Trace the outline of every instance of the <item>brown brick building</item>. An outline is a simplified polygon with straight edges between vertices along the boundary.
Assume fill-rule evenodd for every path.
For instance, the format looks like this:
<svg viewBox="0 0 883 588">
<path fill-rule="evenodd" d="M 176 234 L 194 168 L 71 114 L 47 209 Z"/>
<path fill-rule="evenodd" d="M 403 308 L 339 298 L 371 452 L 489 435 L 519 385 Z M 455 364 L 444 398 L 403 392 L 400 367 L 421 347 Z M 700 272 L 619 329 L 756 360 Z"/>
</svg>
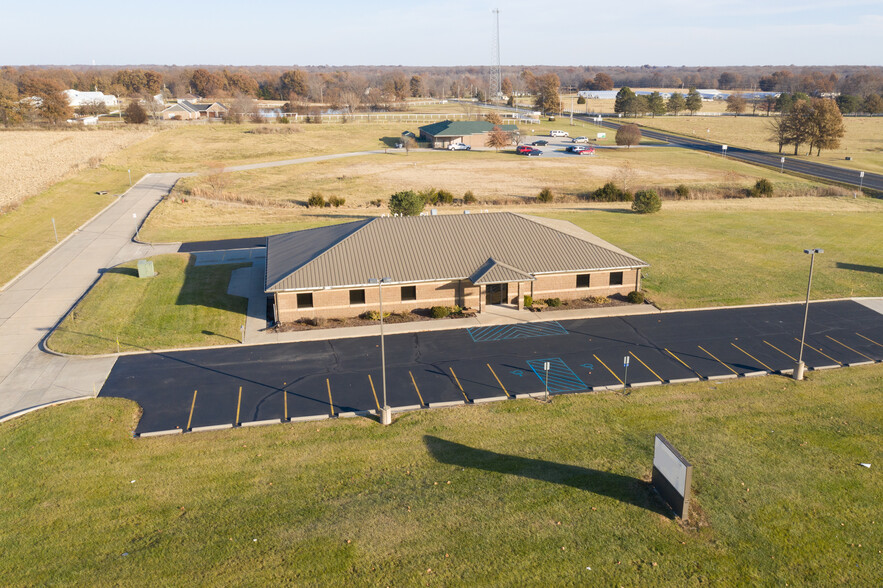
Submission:
<svg viewBox="0 0 883 588">
<path fill-rule="evenodd" d="M 446 148 L 452 143 L 459 142 L 474 147 L 485 147 L 490 133 L 495 125 L 486 121 L 454 121 L 446 120 L 424 126 L 419 128 L 419 136 L 421 141 L 427 141 L 435 148 Z M 517 126 L 510 124 L 497 125 L 503 131 L 514 134 L 518 132 Z"/>
<path fill-rule="evenodd" d="M 641 269 L 649 264 L 568 222 L 512 213 L 488 213 L 410 217 L 382 217 L 268 237 L 265 291 L 274 296 L 277 322 L 317 317 L 350 317 L 379 308 L 378 286 L 370 280 L 391 279 L 383 285 L 384 311 L 395 312 L 435 306 L 457 306 L 481 310 L 488 304 L 510 304 L 523 307 L 523 297 L 570 299 L 626 293 L 640 288 Z"/>
</svg>

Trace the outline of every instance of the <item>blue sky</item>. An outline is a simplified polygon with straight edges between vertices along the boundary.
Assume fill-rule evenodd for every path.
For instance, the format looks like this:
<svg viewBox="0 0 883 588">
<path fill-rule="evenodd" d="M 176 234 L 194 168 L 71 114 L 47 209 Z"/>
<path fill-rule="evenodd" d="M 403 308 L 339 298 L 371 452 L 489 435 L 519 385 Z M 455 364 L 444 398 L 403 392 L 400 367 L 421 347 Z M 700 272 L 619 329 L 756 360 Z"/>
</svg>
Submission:
<svg viewBox="0 0 883 588">
<path fill-rule="evenodd" d="M 0 14 L 0 63 L 12 65 L 51 64 L 95 64 L 356 65 L 484 65 L 492 60 L 493 8 L 500 8 L 502 64 L 520 65 L 834 65 L 838 64 L 879 65 L 883 52 L 883 0 L 635 0 L 619 3 L 567 2 L 544 7 L 542 2 L 519 0 L 389 0 L 376 2 L 255 0 L 251 2 L 219 0 L 129 2 L 45 0 L 41 2 L 11 2 Z"/>
</svg>

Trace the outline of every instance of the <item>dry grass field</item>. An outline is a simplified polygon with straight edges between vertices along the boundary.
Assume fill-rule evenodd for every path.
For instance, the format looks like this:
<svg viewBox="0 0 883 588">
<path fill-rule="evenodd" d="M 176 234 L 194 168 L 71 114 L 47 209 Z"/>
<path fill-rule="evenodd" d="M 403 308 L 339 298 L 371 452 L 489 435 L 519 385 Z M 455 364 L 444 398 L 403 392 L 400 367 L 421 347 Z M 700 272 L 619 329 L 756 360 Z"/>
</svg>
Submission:
<svg viewBox="0 0 883 588">
<path fill-rule="evenodd" d="M 444 151 L 383 154 L 224 174 L 222 194 L 211 186 L 218 180 L 204 177 L 188 178 L 179 183 L 175 196 L 215 194 L 219 200 L 280 206 L 302 206 L 313 192 L 346 198 L 348 207 L 363 207 L 378 197 L 384 200 L 391 194 L 399 190 L 436 188 L 448 190 L 459 198 L 468 190 L 472 191 L 482 204 L 511 204 L 513 200 L 529 200 L 545 187 L 551 188 L 560 199 L 573 200 L 611 180 L 631 190 L 648 187 L 661 188 L 687 184 L 696 192 L 748 188 L 761 177 L 771 180 L 780 192 L 798 194 L 817 188 L 813 183 L 717 156 L 663 147 L 646 147 L 627 150 L 619 149 L 599 150 L 596 157 L 527 158 L 508 152 L 450 152 Z"/>
<path fill-rule="evenodd" d="M 769 120 L 766 116 L 748 117 L 693 117 L 687 116 L 667 117 L 637 119 L 640 125 L 697 137 L 725 144 L 774 152 L 778 150 L 778 146 L 769 139 L 770 133 L 768 129 Z M 806 146 L 801 148 L 801 159 L 872 172 L 883 172 L 883 117 L 844 117 L 845 134 L 840 148 L 822 152 L 820 156 L 806 156 Z M 793 147 L 785 147 L 783 154 L 792 157 Z M 852 157 L 851 161 L 844 160 L 846 156 Z"/>
<path fill-rule="evenodd" d="M 59 130 L 55 131 L 17 130 L 0 132 L 0 208 L 14 204 L 40 192 L 55 183 L 86 168 L 96 168 L 108 157 L 154 134 L 150 126 L 136 129 L 129 128 L 116 130 Z"/>
</svg>

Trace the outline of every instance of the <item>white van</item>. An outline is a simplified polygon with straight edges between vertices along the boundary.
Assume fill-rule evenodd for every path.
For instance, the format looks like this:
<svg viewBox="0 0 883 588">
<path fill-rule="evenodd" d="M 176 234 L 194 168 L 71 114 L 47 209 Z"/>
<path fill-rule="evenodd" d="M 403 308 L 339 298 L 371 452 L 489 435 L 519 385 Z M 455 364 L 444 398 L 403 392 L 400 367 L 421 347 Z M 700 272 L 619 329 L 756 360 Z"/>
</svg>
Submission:
<svg viewBox="0 0 883 588">
<path fill-rule="evenodd" d="M 568 132 L 563 131 L 559 130 L 553 130 L 551 131 L 550 132 L 550 136 L 555 137 L 567 137 L 569 136 Z"/>
</svg>

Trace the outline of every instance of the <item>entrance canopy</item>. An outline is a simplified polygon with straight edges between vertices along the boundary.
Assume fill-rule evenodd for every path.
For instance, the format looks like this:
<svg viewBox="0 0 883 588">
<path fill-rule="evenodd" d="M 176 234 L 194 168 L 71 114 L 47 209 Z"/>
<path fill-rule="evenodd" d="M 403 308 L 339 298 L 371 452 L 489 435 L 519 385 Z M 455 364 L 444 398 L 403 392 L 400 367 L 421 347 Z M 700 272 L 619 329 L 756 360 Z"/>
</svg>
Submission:
<svg viewBox="0 0 883 588">
<path fill-rule="evenodd" d="M 534 276 L 513 266 L 489 258 L 470 278 L 474 285 L 496 284 L 514 282 L 535 281 Z"/>
</svg>

